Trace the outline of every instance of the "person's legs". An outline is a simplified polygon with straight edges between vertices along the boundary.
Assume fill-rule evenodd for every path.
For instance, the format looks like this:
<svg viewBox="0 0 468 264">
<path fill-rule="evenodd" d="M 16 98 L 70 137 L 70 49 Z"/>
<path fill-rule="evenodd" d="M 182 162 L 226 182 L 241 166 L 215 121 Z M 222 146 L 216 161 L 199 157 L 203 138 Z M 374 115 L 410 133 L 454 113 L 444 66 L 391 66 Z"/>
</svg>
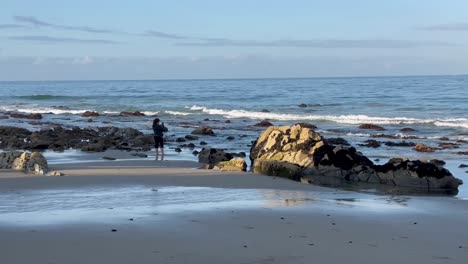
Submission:
<svg viewBox="0 0 468 264">
<path fill-rule="evenodd" d="M 158 160 L 159 153 L 158 148 L 158 146 L 156 146 L 155 151 L 155 160 Z"/>
<path fill-rule="evenodd" d="M 164 160 L 164 148 L 162 145 L 161 150 L 161 160 Z"/>
</svg>

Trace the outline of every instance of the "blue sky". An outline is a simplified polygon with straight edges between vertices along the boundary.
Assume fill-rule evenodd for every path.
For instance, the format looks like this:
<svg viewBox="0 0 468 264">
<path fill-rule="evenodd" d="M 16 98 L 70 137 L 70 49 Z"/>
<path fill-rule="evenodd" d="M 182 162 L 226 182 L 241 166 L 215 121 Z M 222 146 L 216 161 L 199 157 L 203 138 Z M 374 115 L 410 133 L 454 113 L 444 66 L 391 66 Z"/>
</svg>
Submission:
<svg viewBox="0 0 468 264">
<path fill-rule="evenodd" d="M 441 1 L 437 0 L 394 0 L 390 1 L 366 0 L 291 1 L 267 0 L 206 1 L 202 0 L 159 1 L 155 0 L 123 1 L 90 0 L 72 1 L 45 0 L 39 1 L 3 0 L 0 12 L 0 80 L 136 79 L 222 78 L 305 77 L 344 76 L 468 74 L 468 0 Z"/>
</svg>

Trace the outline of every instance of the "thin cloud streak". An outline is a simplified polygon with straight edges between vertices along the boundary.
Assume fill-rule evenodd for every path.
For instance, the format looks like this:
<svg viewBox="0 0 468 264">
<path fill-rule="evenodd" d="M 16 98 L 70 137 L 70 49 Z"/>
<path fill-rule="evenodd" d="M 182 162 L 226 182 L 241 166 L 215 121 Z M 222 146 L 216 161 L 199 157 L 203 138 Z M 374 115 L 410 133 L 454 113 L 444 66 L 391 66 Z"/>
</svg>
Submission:
<svg viewBox="0 0 468 264">
<path fill-rule="evenodd" d="M 43 21 L 31 16 L 14 16 L 15 21 L 19 23 L 24 23 L 34 27 L 39 27 L 37 28 L 44 27 L 66 30 L 74 31 L 78 31 L 90 33 L 94 33 L 115 34 L 130 34 L 125 32 L 121 31 L 106 29 L 92 27 L 86 26 L 74 26 L 54 24 Z"/>
<path fill-rule="evenodd" d="M 436 31 L 468 31 L 468 23 L 454 23 L 450 24 L 443 24 L 430 26 L 421 28 L 421 30 Z"/>
<path fill-rule="evenodd" d="M 90 39 L 68 38 L 64 38 L 45 36 L 10 36 L 12 37 L 8 37 L 8 39 L 13 40 L 28 41 L 44 43 L 69 43 L 102 44 L 121 44 L 121 42 L 112 41 L 108 40 L 96 39 Z"/>
<path fill-rule="evenodd" d="M 0 29 L 14 29 L 27 28 L 31 28 L 29 27 L 24 25 L 16 24 L 0 24 Z"/>
<path fill-rule="evenodd" d="M 324 40 L 281 40 L 265 41 L 247 40 L 243 41 L 224 39 L 199 39 L 199 42 L 179 42 L 174 45 L 181 46 L 214 47 L 285 47 L 308 48 L 389 48 L 393 49 L 398 48 L 408 48 L 430 46 L 454 46 L 455 44 L 445 42 L 425 41 L 417 42 L 401 40 L 388 40 L 384 39 L 370 40 L 345 40 L 336 39 Z"/>
<path fill-rule="evenodd" d="M 159 31 L 149 30 L 144 34 L 142 35 L 153 37 L 168 39 L 174 39 L 178 40 L 185 39 L 192 39 L 191 37 L 185 36 L 169 33 L 167 33 Z"/>
</svg>

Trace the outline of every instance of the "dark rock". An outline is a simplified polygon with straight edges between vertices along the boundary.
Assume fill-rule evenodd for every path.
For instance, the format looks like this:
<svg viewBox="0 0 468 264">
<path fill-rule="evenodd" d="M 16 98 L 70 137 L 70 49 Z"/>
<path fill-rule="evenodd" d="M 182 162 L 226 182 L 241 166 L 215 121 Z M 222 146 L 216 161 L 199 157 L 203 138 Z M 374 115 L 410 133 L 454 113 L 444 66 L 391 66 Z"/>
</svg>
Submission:
<svg viewBox="0 0 468 264">
<path fill-rule="evenodd" d="M 233 136 L 229 136 L 225 139 L 228 140 L 233 140 L 236 138 Z"/>
<path fill-rule="evenodd" d="M 429 160 L 429 162 L 434 164 L 438 166 L 443 166 L 447 163 L 445 161 L 436 159 L 431 159 L 433 160 Z"/>
<path fill-rule="evenodd" d="M 132 153 L 131 156 L 139 157 L 143 158 L 147 158 L 149 156 L 147 154 L 141 153 Z"/>
<path fill-rule="evenodd" d="M 221 149 L 210 148 L 212 149 L 207 149 L 203 148 L 199 154 L 198 159 L 199 159 L 199 163 L 214 165 L 220 162 L 224 161 L 228 161 L 232 159 L 233 155 L 230 153 L 223 152 L 225 151 Z"/>
<path fill-rule="evenodd" d="M 239 157 L 241 157 L 245 158 L 246 157 L 246 153 L 244 152 L 239 152 L 238 155 L 239 153 Z"/>
<path fill-rule="evenodd" d="M 224 123 L 231 123 L 231 120 L 225 120 Z"/>
<path fill-rule="evenodd" d="M 122 111 L 124 112 L 120 112 L 120 115 L 123 116 L 145 116 L 145 114 L 138 111 L 132 112 Z"/>
<path fill-rule="evenodd" d="M 99 113 L 94 111 L 86 111 L 80 115 L 83 117 L 94 117 L 99 116 Z"/>
<path fill-rule="evenodd" d="M 185 139 L 190 140 L 198 140 L 199 137 L 197 136 L 191 135 L 187 135 L 186 134 Z"/>
<path fill-rule="evenodd" d="M 208 143 L 204 141 L 202 141 L 198 144 L 203 145 L 207 145 Z"/>
<path fill-rule="evenodd" d="M 13 113 L 9 115 L 11 118 L 28 119 L 42 119 L 42 115 L 38 113 L 27 114 Z"/>
<path fill-rule="evenodd" d="M 460 168 L 464 168 L 468 167 L 468 165 L 466 164 L 461 164 L 457 167 Z"/>
<path fill-rule="evenodd" d="M 376 135 L 371 135 L 372 138 L 382 138 L 395 139 L 399 139 L 399 137 L 394 135 L 380 134 L 374 134 Z"/>
<path fill-rule="evenodd" d="M 191 153 L 196 156 L 197 155 L 199 155 L 199 151 L 195 150 Z"/>
<path fill-rule="evenodd" d="M 361 129 L 365 129 L 376 130 L 382 131 L 386 129 L 382 127 L 377 125 L 371 124 L 362 124 L 358 127 Z"/>
<path fill-rule="evenodd" d="M 436 148 L 430 147 L 423 144 L 417 144 L 414 149 L 415 151 L 422 152 L 433 152 L 437 149 Z"/>
<path fill-rule="evenodd" d="M 345 139 L 341 138 L 327 138 L 326 140 L 328 144 L 337 145 L 344 145 L 348 146 L 350 145 Z"/>
<path fill-rule="evenodd" d="M 177 147 L 173 149 L 175 150 L 174 151 L 178 153 L 182 152 L 182 149 L 178 147 Z"/>
<path fill-rule="evenodd" d="M 460 145 L 455 143 L 449 143 L 445 142 L 447 143 L 441 143 L 439 144 L 439 148 L 444 149 L 452 149 L 459 148 Z"/>
<path fill-rule="evenodd" d="M 9 118 L 9 117 L 4 115 L 0 115 L 0 120 L 10 119 Z"/>
<path fill-rule="evenodd" d="M 306 108 L 307 106 L 307 104 L 302 103 L 297 106 L 301 108 Z"/>
<path fill-rule="evenodd" d="M 116 160 L 116 158 L 107 156 L 103 156 L 102 159 L 107 160 Z"/>
<path fill-rule="evenodd" d="M 360 146 L 375 148 L 377 148 L 381 146 L 381 145 L 378 141 L 374 140 L 367 140 L 363 143 L 365 144 L 357 144 Z"/>
<path fill-rule="evenodd" d="M 269 113 L 271 111 L 267 109 L 262 109 L 261 112 L 265 113 Z"/>
<path fill-rule="evenodd" d="M 88 120 L 86 121 L 90 123 L 94 121 L 93 120 L 92 118 L 88 118 L 90 119 L 86 119 Z"/>
<path fill-rule="evenodd" d="M 209 118 L 205 118 L 205 119 L 202 120 L 204 121 L 210 121 L 210 119 Z"/>
<path fill-rule="evenodd" d="M 407 128 L 403 128 L 399 130 L 402 132 L 415 132 L 416 130 L 415 129 L 406 127 Z"/>
<path fill-rule="evenodd" d="M 90 144 L 86 145 L 81 148 L 82 151 L 91 152 L 103 152 L 107 149 L 106 148 L 103 144 L 97 143 L 93 143 L 95 144 Z"/>
<path fill-rule="evenodd" d="M 318 127 L 314 125 L 309 123 L 298 123 L 296 124 L 304 128 L 316 129 Z"/>
<path fill-rule="evenodd" d="M 447 137 L 443 137 L 439 138 L 439 140 L 446 141 L 451 140 Z"/>
<path fill-rule="evenodd" d="M 462 151 L 464 152 L 461 151 L 459 152 L 458 152 L 455 154 L 462 155 L 468 155 L 468 151 Z"/>
<path fill-rule="evenodd" d="M 274 125 L 270 122 L 266 120 L 264 120 L 254 125 L 254 126 L 263 127 L 267 127 L 272 126 Z"/>
<path fill-rule="evenodd" d="M 399 142 L 388 141 L 384 143 L 387 146 L 405 147 L 412 147 L 416 146 L 416 143 L 403 141 Z"/>
<path fill-rule="evenodd" d="M 176 142 L 186 142 L 186 139 L 184 138 L 178 138 L 177 137 Z"/>
<path fill-rule="evenodd" d="M 206 135 L 214 136 L 215 134 L 212 128 L 208 127 L 199 127 L 201 128 L 197 128 L 191 132 L 191 134 L 195 134 Z"/>
</svg>

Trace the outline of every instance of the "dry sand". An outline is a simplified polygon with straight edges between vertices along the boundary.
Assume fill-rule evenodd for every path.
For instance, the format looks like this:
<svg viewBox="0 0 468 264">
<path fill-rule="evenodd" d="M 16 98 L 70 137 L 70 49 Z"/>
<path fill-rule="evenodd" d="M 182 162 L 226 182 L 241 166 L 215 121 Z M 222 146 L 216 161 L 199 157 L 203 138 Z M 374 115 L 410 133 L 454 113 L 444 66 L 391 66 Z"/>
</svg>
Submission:
<svg viewBox="0 0 468 264">
<path fill-rule="evenodd" d="M 199 165 L 193 162 L 173 161 L 126 160 L 122 161 L 105 161 L 97 163 L 61 164 L 53 165 L 51 169 L 66 172 L 65 177 L 22 176 L 16 172 L 0 171 L 0 264 L 30 263 L 39 264 L 107 263 L 111 264 L 128 263 L 466 263 L 468 259 L 468 201 L 447 197 L 416 197 L 367 194 L 301 184 L 283 179 L 245 173 L 225 173 L 195 169 Z"/>
</svg>

